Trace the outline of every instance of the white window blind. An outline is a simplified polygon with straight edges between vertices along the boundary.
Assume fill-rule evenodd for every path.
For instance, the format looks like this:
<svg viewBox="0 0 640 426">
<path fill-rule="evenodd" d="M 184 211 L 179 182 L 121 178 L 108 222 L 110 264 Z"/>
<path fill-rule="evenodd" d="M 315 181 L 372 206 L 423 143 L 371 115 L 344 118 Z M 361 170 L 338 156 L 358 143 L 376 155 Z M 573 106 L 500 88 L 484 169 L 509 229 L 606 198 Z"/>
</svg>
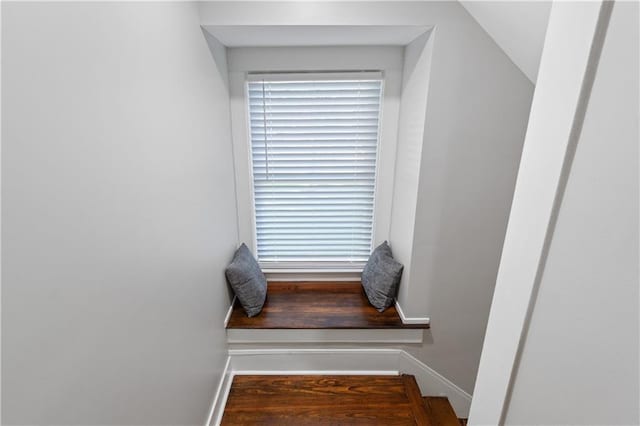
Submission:
<svg viewBox="0 0 640 426">
<path fill-rule="evenodd" d="M 364 78 L 360 75 L 349 78 L 308 80 L 296 79 L 288 80 L 281 75 L 276 79 L 254 78 L 248 82 L 248 90 L 257 248 L 258 259 L 261 263 L 316 262 L 366 262 L 371 249 L 382 80 L 378 74 L 373 78 Z"/>
</svg>

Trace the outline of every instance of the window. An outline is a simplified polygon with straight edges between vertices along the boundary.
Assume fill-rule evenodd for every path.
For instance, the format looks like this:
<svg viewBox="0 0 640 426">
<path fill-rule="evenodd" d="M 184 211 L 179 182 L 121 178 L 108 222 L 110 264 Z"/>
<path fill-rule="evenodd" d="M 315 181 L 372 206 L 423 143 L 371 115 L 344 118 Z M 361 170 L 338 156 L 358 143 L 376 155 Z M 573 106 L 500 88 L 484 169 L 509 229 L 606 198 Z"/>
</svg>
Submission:
<svg viewBox="0 0 640 426">
<path fill-rule="evenodd" d="M 247 90 L 248 94 L 257 251 L 259 261 L 263 264 L 313 264 L 360 263 L 366 261 L 371 250 L 382 84 L 381 73 L 329 74 L 312 77 L 289 74 L 267 75 L 250 74 Z"/>
</svg>

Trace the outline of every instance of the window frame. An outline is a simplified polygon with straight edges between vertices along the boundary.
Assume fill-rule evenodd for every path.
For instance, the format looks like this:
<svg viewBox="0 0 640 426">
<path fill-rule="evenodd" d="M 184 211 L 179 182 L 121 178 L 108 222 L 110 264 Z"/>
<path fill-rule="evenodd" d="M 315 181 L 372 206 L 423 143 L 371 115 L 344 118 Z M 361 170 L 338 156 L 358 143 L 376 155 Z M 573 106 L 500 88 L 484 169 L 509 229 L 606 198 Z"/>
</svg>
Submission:
<svg viewBox="0 0 640 426">
<path fill-rule="evenodd" d="M 246 93 L 248 80 L 250 75 L 283 75 L 283 79 L 290 79 L 293 69 L 296 74 L 316 77 L 324 75 L 332 78 L 341 74 L 353 77 L 354 73 L 372 71 L 382 76 L 383 91 L 378 137 L 372 233 L 372 247 L 389 238 L 395 169 L 398 123 L 404 50 L 396 46 L 350 46 L 346 47 L 300 47 L 232 48 L 227 51 L 229 81 L 238 220 L 238 243 L 244 242 L 256 253 L 257 244 L 255 220 L 255 205 L 253 183 L 248 99 Z M 365 262 L 280 262 L 276 264 L 260 264 L 269 278 L 288 279 L 357 279 Z"/>
</svg>

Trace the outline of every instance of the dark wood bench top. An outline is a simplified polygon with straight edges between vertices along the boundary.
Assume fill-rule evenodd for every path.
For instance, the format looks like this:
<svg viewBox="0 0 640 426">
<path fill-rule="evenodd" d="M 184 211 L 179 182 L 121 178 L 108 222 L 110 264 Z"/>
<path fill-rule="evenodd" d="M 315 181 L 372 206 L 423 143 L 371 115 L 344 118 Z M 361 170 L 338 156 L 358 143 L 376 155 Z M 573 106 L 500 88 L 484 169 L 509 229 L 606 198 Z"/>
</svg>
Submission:
<svg viewBox="0 0 640 426">
<path fill-rule="evenodd" d="M 269 282 L 266 302 L 261 313 L 253 318 L 248 318 L 237 300 L 227 325 L 227 329 L 358 329 L 429 328 L 429 325 L 415 324 L 404 324 L 393 305 L 381 314 L 369 304 L 360 282 Z"/>
</svg>

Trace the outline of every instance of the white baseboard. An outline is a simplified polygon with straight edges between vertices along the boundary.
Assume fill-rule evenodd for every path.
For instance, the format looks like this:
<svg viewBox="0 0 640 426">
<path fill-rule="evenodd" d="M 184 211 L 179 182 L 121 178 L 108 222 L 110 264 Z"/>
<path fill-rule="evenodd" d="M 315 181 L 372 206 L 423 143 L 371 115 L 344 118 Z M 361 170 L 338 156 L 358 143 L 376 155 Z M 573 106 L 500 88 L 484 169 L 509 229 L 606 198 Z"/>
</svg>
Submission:
<svg viewBox="0 0 640 426">
<path fill-rule="evenodd" d="M 331 343 L 423 343 L 423 329 L 234 329 L 226 329 L 227 342 L 231 344 L 238 343 L 310 343 L 322 344 Z"/>
<path fill-rule="evenodd" d="M 396 299 L 395 303 L 395 307 L 401 319 L 404 324 L 423 324 L 430 325 L 430 318 L 426 317 L 407 317 L 398 301 Z"/>
<path fill-rule="evenodd" d="M 337 375 L 341 374 L 386 375 L 396 375 L 402 373 L 414 375 L 423 395 L 447 396 L 459 417 L 467 417 L 471 401 L 470 395 L 426 365 L 401 349 L 327 349 L 320 348 L 316 349 L 237 349 L 229 351 L 229 358 L 211 409 L 208 425 L 218 425 L 221 421 L 231 384 L 234 376 L 247 374 L 266 375 L 284 374 L 295 375 L 324 374 Z"/>
<path fill-rule="evenodd" d="M 210 409 L 208 417 L 206 421 L 205 426 L 220 424 L 233 379 L 233 373 L 231 367 L 231 357 L 227 357 L 227 360 Z"/>
<path fill-rule="evenodd" d="M 472 396 L 425 364 L 407 352 L 401 351 L 399 362 L 399 372 L 414 375 L 418 384 L 424 395 L 435 396 L 446 396 L 449 400 L 459 418 L 468 418 Z"/>
</svg>

